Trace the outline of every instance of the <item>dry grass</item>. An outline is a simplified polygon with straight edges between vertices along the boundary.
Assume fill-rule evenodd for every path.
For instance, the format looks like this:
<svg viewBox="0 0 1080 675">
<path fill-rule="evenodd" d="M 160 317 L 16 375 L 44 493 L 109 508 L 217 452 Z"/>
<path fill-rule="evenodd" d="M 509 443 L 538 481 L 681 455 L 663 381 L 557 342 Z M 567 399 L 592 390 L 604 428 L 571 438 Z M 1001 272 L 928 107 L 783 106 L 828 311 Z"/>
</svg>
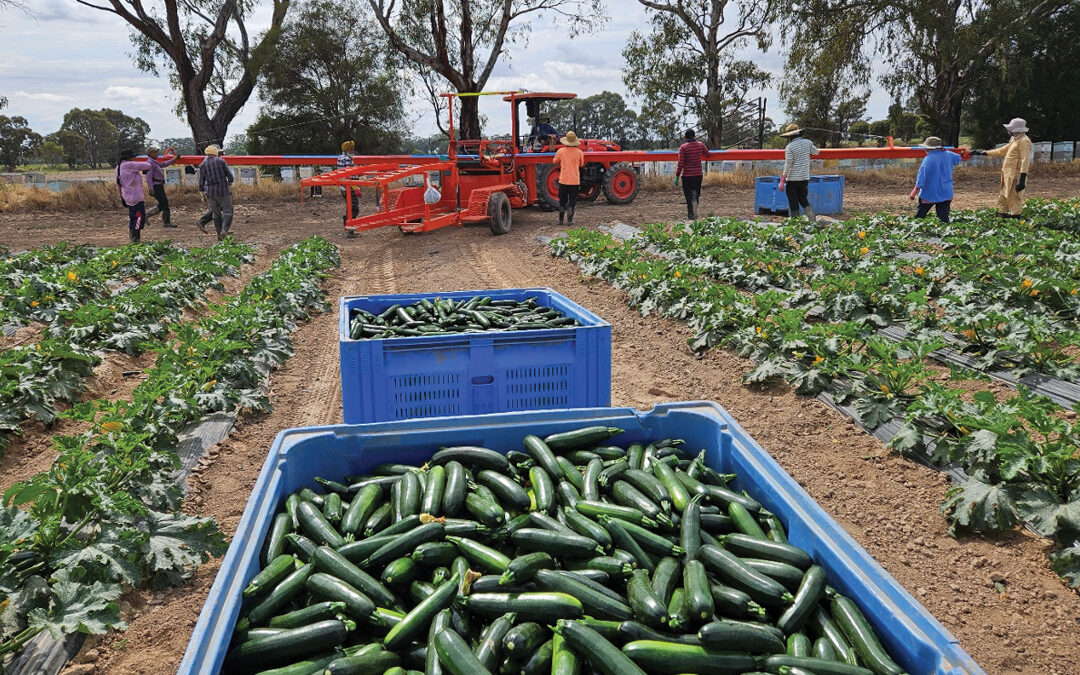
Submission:
<svg viewBox="0 0 1080 675">
<path fill-rule="evenodd" d="M 69 212 L 92 209 L 122 208 L 116 185 L 110 182 L 86 182 L 61 191 L 18 185 L 0 184 L 0 212 Z M 232 187 L 234 197 L 238 199 L 267 202 L 296 200 L 300 194 L 299 184 L 264 180 L 252 186 L 237 184 Z M 168 186 L 167 193 L 171 204 L 175 206 L 192 206 L 202 203 L 202 195 L 195 186 Z M 149 205 L 155 203 L 149 194 L 146 199 Z"/>
</svg>

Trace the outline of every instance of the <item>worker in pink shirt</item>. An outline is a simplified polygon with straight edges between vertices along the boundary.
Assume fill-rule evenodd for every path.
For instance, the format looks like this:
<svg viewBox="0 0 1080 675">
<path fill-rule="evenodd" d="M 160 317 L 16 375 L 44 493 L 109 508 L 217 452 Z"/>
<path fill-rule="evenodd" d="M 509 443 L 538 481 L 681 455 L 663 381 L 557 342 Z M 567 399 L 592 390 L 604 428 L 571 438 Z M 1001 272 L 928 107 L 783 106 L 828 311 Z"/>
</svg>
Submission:
<svg viewBox="0 0 1080 675">
<path fill-rule="evenodd" d="M 139 242 L 142 230 L 146 222 L 146 214 L 143 173 L 152 170 L 151 162 L 145 161 L 136 161 L 134 151 L 126 149 L 120 152 L 120 161 L 116 169 L 116 180 L 123 204 L 128 208 L 129 218 L 129 237 L 131 242 Z"/>
</svg>

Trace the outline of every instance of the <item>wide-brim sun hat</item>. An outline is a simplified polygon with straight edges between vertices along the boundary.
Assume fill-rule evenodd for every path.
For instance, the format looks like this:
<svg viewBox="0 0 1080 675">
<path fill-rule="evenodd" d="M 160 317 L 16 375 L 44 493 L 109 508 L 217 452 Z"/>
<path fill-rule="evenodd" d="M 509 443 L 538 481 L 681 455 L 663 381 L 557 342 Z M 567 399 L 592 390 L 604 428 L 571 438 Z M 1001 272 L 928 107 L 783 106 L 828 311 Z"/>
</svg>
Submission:
<svg viewBox="0 0 1080 675">
<path fill-rule="evenodd" d="M 929 149 L 940 149 L 944 146 L 941 138 L 935 136 L 931 136 L 926 138 L 922 144 L 924 148 Z"/>
<path fill-rule="evenodd" d="M 1010 134 L 1020 133 L 1024 133 L 1029 130 L 1027 126 L 1026 121 L 1022 118 L 1014 118 L 1008 123 L 1003 125 Z"/>
<path fill-rule="evenodd" d="M 355 148 L 355 142 L 351 140 L 347 140 L 341 144 L 341 150 L 344 152 L 352 152 Z"/>
<path fill-rule="evenodd" d="M 156 154 L 160 152 L 160 148 L 159 148 L 155 146 L 151 146 L 146 149 L 146 153 L 149 155 Z"/>
<path fill-rule="evenodd" d="M 575 132 L 572 131 L 567 133 L 564 137 L 560 138 L 559 141 L 562 145 L 570 147 L 574 147 L 579 145 L 580 141 L 577 136 Z"/>
<path fill-rule="evenodd" d="M 782 137 L 792 137 L 801 134 L 802 130 L 800 126 L 795 123 L 791 123 L 786 126 L 784 130 L 780 135 Z"/>
<path fill-rule="evenodd" d="M 204 154 L 208 155 L 212 155 L 216 156 L 219 155 L 221 151 L 219 146 L 215 145 L 208 145 L 204 150 Z"/>
</svg>

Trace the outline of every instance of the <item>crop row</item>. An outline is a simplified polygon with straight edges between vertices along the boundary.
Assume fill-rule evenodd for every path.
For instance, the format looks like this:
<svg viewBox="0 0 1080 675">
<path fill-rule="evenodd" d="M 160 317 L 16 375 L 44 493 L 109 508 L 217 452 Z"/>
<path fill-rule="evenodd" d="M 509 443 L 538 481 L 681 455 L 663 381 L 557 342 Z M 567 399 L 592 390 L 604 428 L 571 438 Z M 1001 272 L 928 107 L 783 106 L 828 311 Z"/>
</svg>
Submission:
<svg viewBox="0 0 1080 675">
<path fill-rule="evenodd" d="M 53 449 L 58 455 L 50 470 L 6 489 L 0 515 L 0 602 L 5 608 L 0 655 L 19 651 L 26 642 L 44 630 L 56 637 L 72 632 L 99 633 L 122 625 L 116 600 L 126 587 L 179 584 L 210 556 L 224 552 L 225 542 L 214 521 L 179 512 L 177 437 L 180 428 L 212 412 L 245 408 L 267 410 L 271 407 L 262 384 L 268 372 L 291 356 L 290 334 L 297 320 L 327 308 L 320 285 L 338 263 L 336 247 L 317 237 L 302 241 L 282 254 L 266 272 L 252 280 L 239 295 L 215 306 L 199 320 L 174 326 L 175 340 L 158 350 L 156 362 L 128 401 L 94 401 L 77 404 L 62 415 L 89 423 L 83 433 L 55 437 Z"/>
<path fill-rule="evenodd" d="M 17 433 L 24 420 L 32 418 L 48 425 L 56 418 L 56 402 L 76 403 L 84 388 L 85 382 L 100 359 L 96 350 L 115 350 L 135 354 L 164 339 L 171 323 L 179 319 L 183 310 L 199 301 L 208 288 L 223 288 L 219 279 L 222 274 L 236 275 L 241 264 L 253 262 L 252 247 L 227 241 L 206 249 L 172 250 L 157 258 L 150 253 L 142 260 L 157 262 L 156 270 L 146 278 L 112 295 L 106 295 L 54 312 L 39 343 L 0 351 L 0 452 L 9 443 L 11 433 Z M 105 256 L 140 257 L 135 250 L 127 246 L 101 254 Z M 77 288 L 84 280 L 69 270 L 71 287 Z M 100 291 L 105 285 L 101 280 L 86 282 Z M 69 297 L 82 297 L 74 291 Z"/>
<path fill-rule="evenodd" d="M 646 315 L 652 311 L 687 321 L 695 335 L 689 342 L 694 350 L 727 345 L 757 364 L 744 378 L 748 383 L 783 377 L 802 394 L 812 395 L 827 390 L 843 402 L 853 404 L 865 426 L 873 428 L 896 416 L 905 422 L 891 444 L 897 450 L 908 452 L 931 450 L 934 462 L 960 464 L 970 479 L 950 490 L 943 508 L 954 532 L 996 533 L 1022 522 L 1066 547 L 1054 556 L 1055 568 L 1076 587 L 1080 582 L 1080 493 L 1080 461 L 1076 457 L 1080 431 L 1063 414 L 1059 406 L 1020 387 L 1017 394 L 1001 402 L 988 390 L 968 400 L 962 389 L 935 381 L 941 377 L 929 368 L 924 357 L 944 345 L 940 337 L 924 329 L 899 342 L 876 336 L 874 324 L 857 319 L 828 323 L 815 320 L 805 307 L 790 308 L 791 293 L 768 291 L 753 295 L 718 280 L 709 272 L 681 257 L 659 260 L 632 244 L 621 244 L 602 233 L 575 231 L 552 243 L 554 252 L 578 264 L 585 273 L 595 275 L 626 291 L 629 303 Z"/>
</svg>

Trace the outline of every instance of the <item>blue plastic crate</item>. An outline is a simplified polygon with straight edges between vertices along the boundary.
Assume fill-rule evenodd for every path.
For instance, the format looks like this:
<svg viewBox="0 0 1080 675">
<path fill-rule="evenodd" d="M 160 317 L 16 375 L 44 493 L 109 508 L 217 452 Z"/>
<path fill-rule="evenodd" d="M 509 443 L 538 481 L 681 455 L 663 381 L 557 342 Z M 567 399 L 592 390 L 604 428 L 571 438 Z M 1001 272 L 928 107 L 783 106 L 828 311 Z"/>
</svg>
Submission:
<svg viewBox="0 0 1080 675">
<path fill-rule="evenodd" d="M 444 445 L 481 445 L 504 452 L 521 447 L 521 440 L 528 432 L 544 435 L 594 424 L 616 426 L 626 431 L 612 442 L 623 443 L 673 437 L 684 438 L 690 450 L 706 449 L 707 464 L 720 471 L 738 473 L 737 489 L 745 489 L 785 523 L 790 541 L 806 550 L 828 572 L 828 583 L 855 600 L 896 660 L 912 675 L 970 675 L 984 672 L 959 646 L 955 637 L 938 622 L 877 563 L 718 405 L 708 401 L 657 405 L 650 413 L 623 408 L 545 411 L 296 429 L 281 432 L 274 442 L 201 613 L 179 671 L 180 675 L 218 673 L 241 608 L 241 591 L 258 570 L 259 555 L 275 513 L 282 508 L 288 494 L 306 485 L 319 490 L 312 479 L 316 476 L 335 478 L 363 473 L 382 462 L 422 463 Z"/>
<path fill-rule="evenodd" d="M 844 175 L 810 175 L 808 200 L 814 212 L 819 215 L 840 214 L 843 209 L 843 196 L 845 179 Z M 779 176 L 761 176 L 756 179 L 754 209 L 757 214 L 787 213 L 789 209 L 786 193 L 779 191 Z"/>
<path fill-rule="evenodd" d="M 352 424 L 417 418 L 530 410 L 606 406 L 610 404 L 611 357 L 611 327 L 607 322 L 548 287 L 416 294 L 342 297 L 339 303 L 339 332 L 344 422 Z M 477 295 L 522 301 L 533 296 L 539 305 L 554 308 L 579 321 L 582 326 L 530 331 L 495 331 L 468 334 L 357 340 L 349 339 L 350 310 L 358 308 L 377 314 L 395 304 L 409 305 L 421 299 L 448 298 L 459 300 Z"/>
</svg>

